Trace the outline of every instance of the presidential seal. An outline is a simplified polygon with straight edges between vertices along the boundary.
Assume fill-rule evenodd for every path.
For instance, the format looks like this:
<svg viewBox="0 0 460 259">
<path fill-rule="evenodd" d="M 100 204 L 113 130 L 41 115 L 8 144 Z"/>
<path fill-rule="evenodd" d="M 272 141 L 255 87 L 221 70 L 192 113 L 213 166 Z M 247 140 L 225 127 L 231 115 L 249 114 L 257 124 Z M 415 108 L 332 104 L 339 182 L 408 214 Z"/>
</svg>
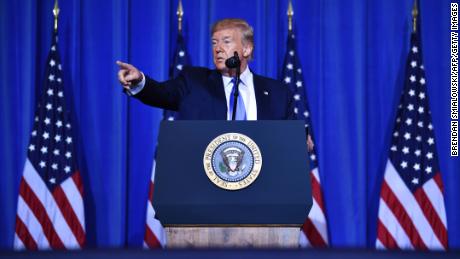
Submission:
<svg viewBox="0 0 460 259">
<path fill-rule="evenodd" d="M 259 147 L 252 139 L 245 135 L 237 133 L 226 133 L 217 137 L 210 142 L 205 151 L 203 161 L 205 172 L 209 179 L 216 185 L 221 188 L 229 190 L 238 190 L 247 187 L 254 182 L 260 172 L 262 164 L 262 156 Z"/>
</svg>

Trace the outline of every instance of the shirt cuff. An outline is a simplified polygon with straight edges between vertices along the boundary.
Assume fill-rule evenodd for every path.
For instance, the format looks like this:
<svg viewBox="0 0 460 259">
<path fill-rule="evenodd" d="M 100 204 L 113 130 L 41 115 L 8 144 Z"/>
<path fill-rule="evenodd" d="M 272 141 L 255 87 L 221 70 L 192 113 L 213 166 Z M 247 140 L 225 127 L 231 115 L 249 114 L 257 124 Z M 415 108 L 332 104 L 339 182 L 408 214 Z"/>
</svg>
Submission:
<svg viewBox="0 0 460 259">
<path fill-rule="evenodd" d="M 138 94 L 145 86 L 146 81 L 145 76 L 142 72 L 141 72 L 143 79 L 138 84 L 134 86 L 129 89 L 126 90 L 127 94 L 131 96 Z"/>
</svg>

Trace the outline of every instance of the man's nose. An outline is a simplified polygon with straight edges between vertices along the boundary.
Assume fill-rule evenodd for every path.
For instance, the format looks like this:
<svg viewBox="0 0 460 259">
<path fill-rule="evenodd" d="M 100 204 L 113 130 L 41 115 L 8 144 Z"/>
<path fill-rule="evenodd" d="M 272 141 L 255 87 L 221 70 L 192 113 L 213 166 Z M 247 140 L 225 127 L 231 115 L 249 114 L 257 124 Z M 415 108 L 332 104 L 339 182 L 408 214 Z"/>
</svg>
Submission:
<svg viewBox="0 0 460 259">
<path fill-rule="evenodd" d="M 223 47 L 223 43 L 221 43 L 219 42 L 215 44 L 215 48 L 214 46 L 216 52 L 219 53 L 223 52 L 225 51 Z"/>
<path fill-rule="evenodd" d="M 216 44 L 214 48 L 216 53 L 220 53 L 224 51 L 223 50 L 221 46 L 222 45 Z"/>
</svg>

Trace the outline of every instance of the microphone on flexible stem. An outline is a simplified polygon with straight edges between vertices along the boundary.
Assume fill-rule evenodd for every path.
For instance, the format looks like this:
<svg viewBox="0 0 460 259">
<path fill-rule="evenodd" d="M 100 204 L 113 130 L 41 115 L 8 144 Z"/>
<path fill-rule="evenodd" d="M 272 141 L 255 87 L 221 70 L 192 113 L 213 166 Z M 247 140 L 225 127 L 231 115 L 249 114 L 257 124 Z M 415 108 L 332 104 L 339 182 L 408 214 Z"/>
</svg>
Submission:
<svg viewBox="0 0 460 259">
<path fill-rule="evenodd" d="M 225 62 L 226 67 L 231 69 L 236 68 L 237 68 L 241 65 L 241 61 L 240 60 L 237 52 L 235 50 L 234 55 L 234 56 L 227 59 Z"/>
<path fill-rule="evenodd" d="M 230 69 L 236 69 L 235 84 L 234 98 L 234 102 L 232 114 L 232 120 L 235 120 L 236 113 L 237 103 L 239 92 L 240 71 L 240 68 L 241 62 L 238 55 L 237 51 L 235 51 L 233 57 L 228 58 L 225 62 L 226 67 Z"/>
</svg>

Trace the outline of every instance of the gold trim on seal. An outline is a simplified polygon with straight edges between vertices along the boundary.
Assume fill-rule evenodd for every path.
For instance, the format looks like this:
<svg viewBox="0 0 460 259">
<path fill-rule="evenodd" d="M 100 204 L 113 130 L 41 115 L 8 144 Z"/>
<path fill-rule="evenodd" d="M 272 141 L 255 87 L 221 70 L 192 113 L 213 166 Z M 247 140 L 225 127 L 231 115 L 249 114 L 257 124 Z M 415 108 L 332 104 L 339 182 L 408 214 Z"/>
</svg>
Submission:
<svg viewBox="0 0 460 259">
<path fill-rule="evenodd" d="M 203 163 L 205 172 L 209 179 L 213 183 L 220 188 L 228 190 L 239 190 L 247 187 L 253 183 L 259 175 L 262 165 L 262 155 L 258 146 L 252 139 L 247 136 L 243 134 L 237 133 L 225 133 L 214 138 L 208 145 L 205 150 L 203 158 Z M 235 142 L 239 142 L 246 146 L 251 152 L 253 156 L 253 167 L 251 171 L 245 178 L 240 180 L 241 181 L 233 182 L 227 181 L 221 178 L 214 172 L 212 162 L 213 155 L 216 149 L 222 144 L 229 141 Z"/>
</svg>

